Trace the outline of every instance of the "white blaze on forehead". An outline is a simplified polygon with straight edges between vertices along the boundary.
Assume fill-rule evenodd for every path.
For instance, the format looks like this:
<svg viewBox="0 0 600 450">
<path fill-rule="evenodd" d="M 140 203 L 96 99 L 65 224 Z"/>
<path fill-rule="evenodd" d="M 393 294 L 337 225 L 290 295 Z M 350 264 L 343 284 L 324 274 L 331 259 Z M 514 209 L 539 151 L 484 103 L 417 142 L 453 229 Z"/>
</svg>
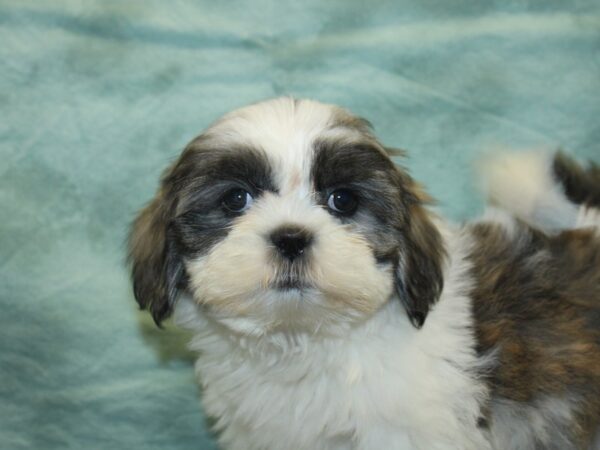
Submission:
<svg viewBox="0 0 600 450">
<path fill-rule="evenodd" d="M 341 113 L 340 109 L 334 106 L 308 100 L 297 101 L 291 98 L 280 98 L 239 109 L 225 116 L 209 129 L 206 134 L 224 145 L 230 144 L 243 145 L 263 150 L 269 159 L 273 169 L 274 180 L 282 195 L 292 191 L 307 195 L 310 191 L 310 177 L 311 163 L 314 151 L 313 145 L 316 139 L 336 132 L 330 129 L 335 126 L 335 115 Z"/>
</svg>

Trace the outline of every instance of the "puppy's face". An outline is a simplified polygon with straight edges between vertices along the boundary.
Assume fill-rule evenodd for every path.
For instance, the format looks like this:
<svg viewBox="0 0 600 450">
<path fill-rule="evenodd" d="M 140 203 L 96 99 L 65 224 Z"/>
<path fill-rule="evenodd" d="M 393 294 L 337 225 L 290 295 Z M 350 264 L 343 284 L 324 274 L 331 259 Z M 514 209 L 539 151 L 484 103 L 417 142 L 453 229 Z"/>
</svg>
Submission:
<svg viewBox="0 0 600 450">
<path fill-rule="evenodd" d="M 407 174 L 396 168 L 371 132 L 367 123 L 339 108 L 311 101 L 282 98 L 254 105 L 230 113 L 189 144 L 177 162 L 166 171 L 158 194 L 135 221 L 130 239 L 130 255 L 136 297 L 141 306 L 150 309 L 157 323 L 169 315 L 180 291 L 187 291 L 206 313 L 238 332 L 260 335 L 278 331 L 326 331 L 364 320 L 395 295 L 403 302 L 414 325 L 421 326 L 432 303 L 437 299 L 442 283 L 440 266 L 443 252 L 440 236 L 422 206 L 423 196 Z"/>
</svg>

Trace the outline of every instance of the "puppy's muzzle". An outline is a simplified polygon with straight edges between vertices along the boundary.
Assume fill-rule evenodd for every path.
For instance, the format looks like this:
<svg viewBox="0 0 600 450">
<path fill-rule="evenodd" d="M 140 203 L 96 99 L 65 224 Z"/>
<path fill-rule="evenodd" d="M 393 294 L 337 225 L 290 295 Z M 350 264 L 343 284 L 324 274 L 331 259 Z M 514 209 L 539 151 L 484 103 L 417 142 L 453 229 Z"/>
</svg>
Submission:
<svg viewBox="0 0 600 450">
<path fill-rule="evenodd" d="M 312 243 L 313 239 L 312 233 L 305 229 L 295 225 L 286 225 L 274 230 L 270 235 L 270 239 L 280 255 L 290 261 L 292 261 L 303 256 Z"/>
</svg>

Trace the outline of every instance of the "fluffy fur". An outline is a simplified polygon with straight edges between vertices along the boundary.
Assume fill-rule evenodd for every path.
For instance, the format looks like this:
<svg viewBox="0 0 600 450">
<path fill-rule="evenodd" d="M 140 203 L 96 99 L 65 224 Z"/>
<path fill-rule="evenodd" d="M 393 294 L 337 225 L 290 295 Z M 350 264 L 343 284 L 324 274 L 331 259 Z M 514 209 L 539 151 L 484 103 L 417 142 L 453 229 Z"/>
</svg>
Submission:
<svg viewBox="0 0 600 450">
<path fill-rule="evenodd" d="M 479 162 L 480 185 L 491 203 L 509 212 L 528 224 L 549 232 L 573 228 L 593 226 L 599 223 L 594 219 L 600 207 L 600 168 L 592 162 L 587 169 L 565 154 L 545 152 L 537 150 L 521 152 L 507 151 L 488 156 Z"/>
<path fill-rule="evenodd" d="M 404 169 L 394 165 L 366 122 L 339 108 L 311 101 L 283 98 L 253 105 L 226 115 L 189 144 L 178 161 L 165 172 L 158 194 L 134 223 L 130 240 L 130 256 L 136 299 L 159 323 L 176 309 L 176 322 L 195 332 L 191 347 L 199 353 L 196 367 L 206 412 L 214 418 L 222 447 L 232 449 L 466 449 L 591 448 L 600 420 L 600 223 L 589 191 L 597 188 L 595 176 L 560 156 L 529 154 L 488 161 L 486 175 L 491 201 L 505 209 L 492 209 L 479 221 L 458 228 L 428 211 L 428 198 Z"/>
</svg>

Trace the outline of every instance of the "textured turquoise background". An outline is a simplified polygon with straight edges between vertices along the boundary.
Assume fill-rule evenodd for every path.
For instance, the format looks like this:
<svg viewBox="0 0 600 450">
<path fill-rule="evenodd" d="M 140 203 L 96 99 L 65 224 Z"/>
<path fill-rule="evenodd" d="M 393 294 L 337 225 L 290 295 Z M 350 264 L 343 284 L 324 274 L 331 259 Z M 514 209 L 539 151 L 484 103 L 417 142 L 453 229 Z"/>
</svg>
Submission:
<svg viewBox="0 0 600 450">
<path fill-rule="evenodd" d="M 471 161 L 490 147 L 563 147 L 581 157 L 600 159 L 600 5 L 598 1 L 378 1 L 197 1 L 97 2 L 0 0 L 0 449 L 183 449 L 214 448 L 200 409 L 190 355 L 185 349 L 186 336 L 169 324 L 164 332 L 155 329 L 150 319 L 136 310 L 123 262 L 125 238 L 129 221 L 155 190 L 159 173 L 194 135 L 227 110 L 258 100 L 288 94 L 342 104 L 371 120 L 384 143 L 410 150 L 409 167 L 439 201 L 441 209 L 455 220 L 474 216 L 482 206 L 472 187 Z"/>
</svg>

